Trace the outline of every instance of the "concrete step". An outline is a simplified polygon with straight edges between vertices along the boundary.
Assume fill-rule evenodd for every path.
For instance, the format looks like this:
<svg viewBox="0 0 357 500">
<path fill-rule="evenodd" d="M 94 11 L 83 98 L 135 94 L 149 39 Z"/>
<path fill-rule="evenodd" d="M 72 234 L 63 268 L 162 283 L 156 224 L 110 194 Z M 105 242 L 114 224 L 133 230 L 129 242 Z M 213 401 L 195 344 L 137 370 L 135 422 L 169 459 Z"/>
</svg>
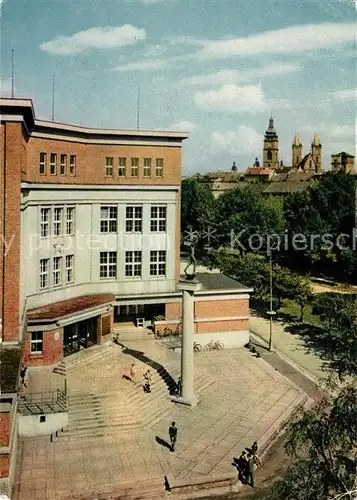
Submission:
<svg viewBox="0 0 357 500">
<path fill-rule="evenodd" d="M 64 361 L 62 361 L 54 367 L 52 371 L 57 374 L 64 376 L 66 376 L 66 365 Z"/>
<path fill-rule="evenodd" d="M 118 484 L 117 486 L 111 487 L 107 487 L 104 485 L 97 489 L 85 489 L 80 493 L 76 494 L 72 494 L 67 491 L 63 491 L 63 497 L 60 491 L 56 497 L 60 500 L 141 500 L 159 500 L 166 498 L 165 489 L 165 480 L 164 476 L 159 478 L 152 478 L 149 480 L 138 480 L 134 482 Z"/>
<path fill-rule="evenodd" d="M 96 345 L 65 358 L 65 363 L 67 372 L 69 371 L 78 370 L 82 366 L 88 366 L 101 359 L 106 360 L 113 355 L 113 345 L 110 343 L 103 345 Z"/>
</svg>

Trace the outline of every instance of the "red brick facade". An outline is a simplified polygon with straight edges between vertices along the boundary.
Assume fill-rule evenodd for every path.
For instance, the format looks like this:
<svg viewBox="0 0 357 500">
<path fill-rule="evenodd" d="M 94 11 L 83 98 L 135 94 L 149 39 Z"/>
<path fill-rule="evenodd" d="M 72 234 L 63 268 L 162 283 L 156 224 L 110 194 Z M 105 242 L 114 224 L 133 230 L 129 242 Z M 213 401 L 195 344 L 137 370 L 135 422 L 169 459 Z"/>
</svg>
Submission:
<svg viewBox="0 0 357 500">
<path fill-rule="evenodd" d="M 43 353 L 30 353 L 31 339 L 31 333 L 27 333 L 24 347 L 23 362 L 27 366 L 50 365 L 60 361 L 63 357 L 63 329 L 59 328 L 60 329 L 49 331 L 43 331 Z"/>
<path fill-rule="evenodd" d="M 19 340 L 20 322 L 19 300 L 20 280 L 20 222 L 21 172 L 26 164 L 26 143 L 22 123 L 7 123 L 1 125 L 2 150 L 0 155 L 1 161 L 0 170 L 3 174 L 1 189 L 1 199 L 2 225 L 1 230 L 2 242 L 2 258 L 0 271 L 1 305 L 3 309 L 3 341 L 15 341 Z"/>
<path fill-rule="evenodd" d="M 195 324 L 195 333 L 203 333 L 226 332 L 244 330 L 248 330 L 249 302 L 249 298 L 233 299 L 230 298 L 222 300 L 217 296 L 215 300 L 197 300 L 197 295 L 194 306 Z M 165 317 L 166 323 L 158 326 L 159 331 L 167 327 L 173 330 L 177 329 L 177 322 L 181 317 L 182 304 L 181 301 L 166 304 L 166 313 Z M 212 321 L 201 321 L 207 319 Z M 173 323 L 169 323 L 171 319 Z"/>
<path fill-rule="evenodd" d="M 11 416 L 9 412 L 5 412 L 7 413 L 0 413 L 0 447 L 5 447 L 9 446 L 9 442 L 11 422 Z"/>
<path fill-rule="evenodd" d="M 1 478 L 6 477 L 8 477 L 9 473 L 9 468 L 10 456 L 7 454 L 3 455 L 0 455 L 0 476 Z"/>
</svg>

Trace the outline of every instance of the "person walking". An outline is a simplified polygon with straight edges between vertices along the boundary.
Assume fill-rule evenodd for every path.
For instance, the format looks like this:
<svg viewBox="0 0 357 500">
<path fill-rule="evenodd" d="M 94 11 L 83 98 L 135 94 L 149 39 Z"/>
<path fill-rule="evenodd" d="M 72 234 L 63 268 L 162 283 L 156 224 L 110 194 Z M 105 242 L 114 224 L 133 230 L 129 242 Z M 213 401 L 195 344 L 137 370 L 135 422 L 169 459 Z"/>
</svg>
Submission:
<svg viewBox="0 0 357 500">
<path fill-rule="evenodd" d="M 257 457 L 258 446 L 257 442 L 254 442 L 251 448 L 254 461 L 256 465 L 260 467 L 261 466 L 261 462 L 258 456 Z"/>
<path fill-rule="evenodd" d="M 254 471 L 255 465 L 254 456 L 250 454 L 248 454 L 247 459 L 246 479 L 246 483 L 252 485 L 250 486 L 254 487 Z"/>
<path fill-rule="evenodd" d="M 136 370 L 134 362 L 131 366 L 130 371 L 130 379 L 134 384 L 135 386 L 136 382 Z"/>
<path fill-rule="evenodd" d="M 180 396 L 181 396 L 182 392 L 182 382 L 181 375 L 178 379 L 177 386 L 177 395 Z"/>
<path fill-rule="evenodd" d="M 175 422 L 172 422 L 172 423 L 169 429 L 169 434 L 171 446 L 171 451 L 174 452 L 175 450 L 175 446 L 177 438 L 177 428 Z"/>
<path fill-rule="evenodd" d="M 146 393 L 150 393 L 151 391 L 151 373 L 149 369 L 144 373 L 144 390 Z"/>
<path fill-rule="evenodd" d="M 27 388 L 28 374 L 28 369 L 22 362 L 20 370 L 20 390 L 24 388 L 23 387 Z"/>
<path fill-rule="evenodd" d="M 254 442 L 251 448 L 253 456 L 254 455 L 256 454 L 258 450 L 258 446 L 257 442 Z"/>
</svg>

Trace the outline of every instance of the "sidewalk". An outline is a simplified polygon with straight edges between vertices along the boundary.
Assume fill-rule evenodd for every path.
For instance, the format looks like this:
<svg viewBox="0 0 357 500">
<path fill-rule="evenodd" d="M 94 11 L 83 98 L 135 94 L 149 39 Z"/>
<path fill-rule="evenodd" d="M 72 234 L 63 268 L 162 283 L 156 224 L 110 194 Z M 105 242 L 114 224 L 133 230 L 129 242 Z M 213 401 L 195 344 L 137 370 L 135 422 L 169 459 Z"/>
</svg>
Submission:
<svg viewBox="0 0 357 500">
<path fill-rule="evenodd" d="M 274 321 L 273 326 L 273 346 L 278 355 L 281 355 L 286 361 L 290 361 L 294 364 L 296 369 L 302 370 L 304 374 L 317 383 L 326 377 L 327 372 L 323 370 L 323 363 L 319 356 L 307 350 L 303 338 L 296 334 L 291 334 L 283 329 L 288 326 Z M 270 327 L 269 320 L 253 315 L 250 318 L 249 326 L 251 333 L 263 340 L 266 344 L 269 342 Z"/>
</svg>

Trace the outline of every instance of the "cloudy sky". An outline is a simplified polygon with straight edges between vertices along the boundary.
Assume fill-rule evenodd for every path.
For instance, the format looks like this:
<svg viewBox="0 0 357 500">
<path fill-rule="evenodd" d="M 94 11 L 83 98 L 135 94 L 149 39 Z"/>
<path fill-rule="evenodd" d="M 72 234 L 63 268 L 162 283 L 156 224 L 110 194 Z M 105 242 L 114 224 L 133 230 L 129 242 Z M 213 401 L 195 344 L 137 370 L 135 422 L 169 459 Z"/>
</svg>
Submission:
<svg viewBox="0 0 357 500">
<path fill-rule="evenodd" d="M 37 118 L 51 120 L 52 75 L 55 74 L 55 120 L 92 127 L 123 128 L 136 128 L 138 86 L 140 86 L 140 129 L 181 130 L 190 132 L 190 137 L 184 144 L 183 166 L 185 174 L 230 169 L 233 159 L 243 172 L 257 157 L 262 158 L 262 140 L 272 111 L 280 141 L 281 156 L 285 164 L 291 164 L 291 141 L 295 132 L 299 132 L 307 154 L 315 130 L 319 133 L 323 147 L 324 167 L 329 169 L 329 155 L 344 150 L 355 154 L 355 102 L 356 94 L 355 62 L 356 11 L 352 0 L 58 0 L 1 0 L 1 94 L 8 97 L 11 86 L 11 53 L 14 48 L 15 72 L 15 96 L 33 98 Z"/>
</svg>

